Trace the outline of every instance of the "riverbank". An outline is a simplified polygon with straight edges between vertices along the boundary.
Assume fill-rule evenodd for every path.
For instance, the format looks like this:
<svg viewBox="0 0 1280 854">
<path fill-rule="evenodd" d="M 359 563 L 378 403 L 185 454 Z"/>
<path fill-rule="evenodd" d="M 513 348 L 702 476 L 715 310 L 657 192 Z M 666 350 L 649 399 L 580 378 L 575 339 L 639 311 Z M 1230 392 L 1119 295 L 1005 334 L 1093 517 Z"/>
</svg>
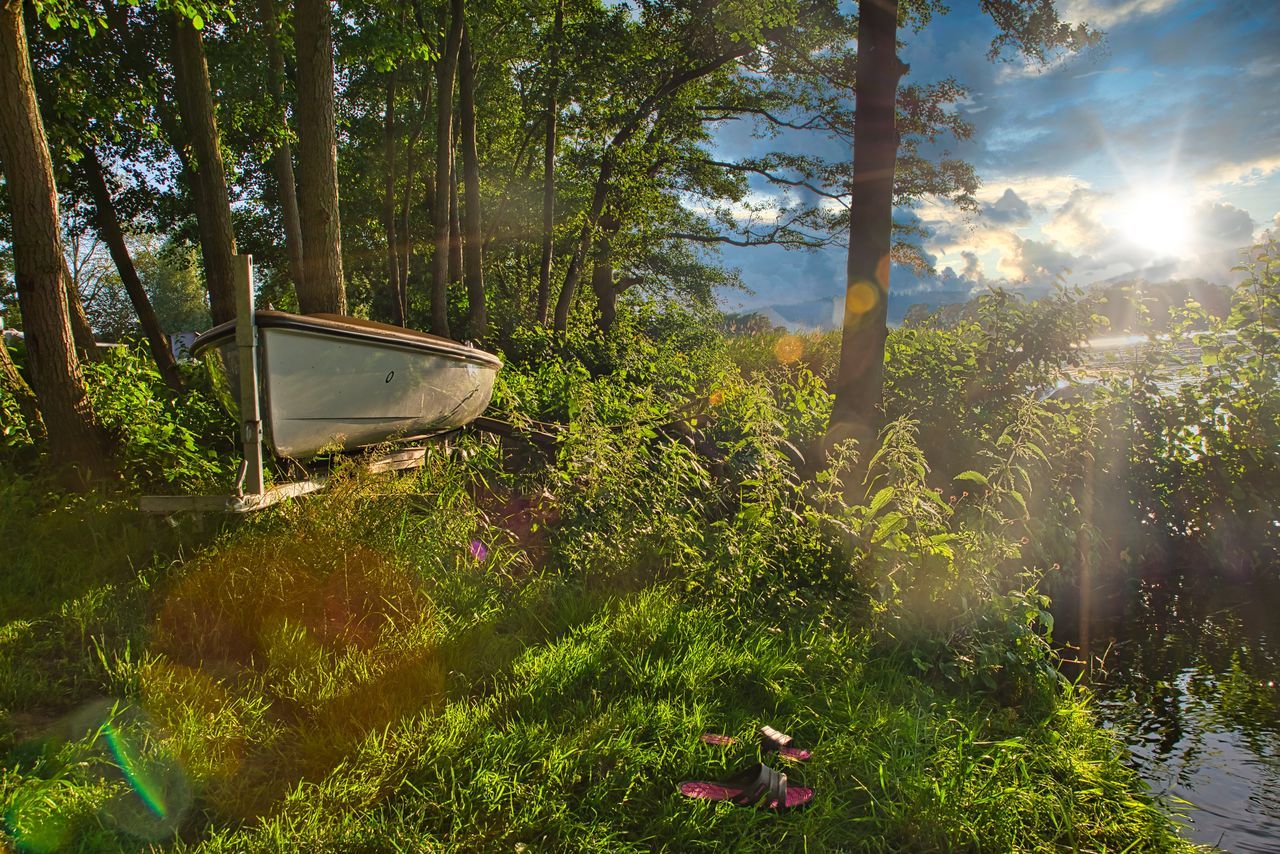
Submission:
<svg viewBox="0 0 1280 854">
<path fill-rule="evenodd" d="M 223 531 L 177 531 L 207 544 L 134 573 L 120 557 L 145 554 L 147 521 L 124 522 L 120 506 L 90 501 L 41 512 L 49 525 L 64 513 L 118 528 L 116 576 L 98 578 L 78 594 L 46 596 L 40 614 L 12 599 L 1 631 L 5 832 L 22 850 L 53 851 L 72 844 L 102 850 L 170 839 L 205 850 L 387 849 L 408 845 L 455 849 L 718 850 L 958 848 L 1051 850 L 1062 847 L 1168 849 L 1181 844 L 1124 764 L 1116 742 L 1097 726 L 1086 695 L 1050 680 L 1030 687 L 1013 703 L 936 677 L 869 624 L 863 599 L 821 602 L 805 579 L 815 557 L 755 543 L 753 526 L 739 521 L 707 531 L 695 505 L 657 511 L 675 492 L 639 509 L 658 522 L 589 530 L 553 514 L 547 498 L 495 488 L 492 444 L 465 440 L 451 454 L 435 450 L 420 476 L 347 481 L 330 493 Z M 815 756 L 787 773 L 817 793 L 810 809 L 778 816 L 681 798 L 679 780 L 716 778 L 757 757 L 750 733 L 764 721 L 790 733 Z M 804 603 L 760 601 L 761 585 L 729 573 L 772 572 Z M 737 734 L 740 746 L 713 749 L 697 740 L 704 730 Z M 529 559 L 540 549 L 572 558 L 568 566 Z M 673 538 L 685 553 L 658 558 L 656 544 Z"/>
</svg>

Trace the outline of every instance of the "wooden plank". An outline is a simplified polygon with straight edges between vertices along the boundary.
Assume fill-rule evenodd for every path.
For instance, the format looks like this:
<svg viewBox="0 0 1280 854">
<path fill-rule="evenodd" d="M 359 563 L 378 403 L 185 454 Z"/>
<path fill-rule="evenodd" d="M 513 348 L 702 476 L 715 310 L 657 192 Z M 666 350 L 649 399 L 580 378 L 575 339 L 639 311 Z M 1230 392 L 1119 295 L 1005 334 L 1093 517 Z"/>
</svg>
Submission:
<svg viewBox="0 0 1280 854">
<path fill-rule="evenodd" d="M 474 429 L 508 438 L 521 438 L 546 450 L 554 450 L 556 445 L 556 437 L 550 434 L 539 430 L 515 425 L 505 421 L 484 416 L 480 416 L 474 419 L 468 426 Z"/>
<path fill-rule="evenodd" d="M 142 512 L 158 514 L 189 513 L 229 513 L 242 514 L 265 508 L 289 499 L 312 493 L 324 488 L 326 481 L 322 477 L 310 480 L 285 483 L 273 487 L 259 494 L 239 496 L 229 495 L 196 495 L 142 496 L 138 504 Z"/>
<path fill-rule="evenodd" d="M 370 460 L 364 467 L 368 471 L 374 473 L 403 470 L 423 467 L 426 451 L 426 447 L 411 447 L 387 454 Z"/>
</svg>

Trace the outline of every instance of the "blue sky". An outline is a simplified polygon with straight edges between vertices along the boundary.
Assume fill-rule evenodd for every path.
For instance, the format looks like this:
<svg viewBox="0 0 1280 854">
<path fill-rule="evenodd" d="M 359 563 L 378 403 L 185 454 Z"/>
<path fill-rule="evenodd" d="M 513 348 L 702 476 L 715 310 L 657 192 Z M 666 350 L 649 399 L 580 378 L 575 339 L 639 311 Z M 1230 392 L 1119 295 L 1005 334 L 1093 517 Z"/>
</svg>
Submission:
<svg viewBox="0 0 1280 854">
<path fill-rule="evenodd" d="M 936 280 L 895 268 L 891 288 L 897 305 L 959 296 L 989 283 L 1038 290 L 1058 281 L 1081 284 L 1144 272 L 1152 279 L 1192 276 L 1227 282 L 1236 251 L 1277 226 L 1280 209 L 1280 4 L 1271 0 L 1059 0 L 1063 19 L 1088 22 L 1106 33 L 1102 46 L 1043 65 L 986 59 L 995 28 L 973 3 L 963 2 L 919 32 L 903 31 L 902 57 L 911 67 L 908 80 L 926 82 L 954 76 L 970 93 L 956 108 L 976 127 L 973 140 L 944 146 L 974 164 L 982 181 L 980 213 L 970 214 L 933 199 L 896 216 L 920 219 L 932 232 L 923 245 L 941 273 Z M 764 248 L 725 248 L 721 260 L 739 269 L 752 294 L 727 294 L 726 307 L 747 309 L 836 297 L 844 291 L 844 249 L 836 247 L 811 253 Z M 732 122 L 717 132 L 721 156 L 757 155 L 778 144 L 756 139 L 745 125 Z M 844 146 L 814 134 L 792 134 L 783 144 L 836 158 Z M 762 179 L 752 184 L 759 195 L 778 192 Z"/>
</svg>

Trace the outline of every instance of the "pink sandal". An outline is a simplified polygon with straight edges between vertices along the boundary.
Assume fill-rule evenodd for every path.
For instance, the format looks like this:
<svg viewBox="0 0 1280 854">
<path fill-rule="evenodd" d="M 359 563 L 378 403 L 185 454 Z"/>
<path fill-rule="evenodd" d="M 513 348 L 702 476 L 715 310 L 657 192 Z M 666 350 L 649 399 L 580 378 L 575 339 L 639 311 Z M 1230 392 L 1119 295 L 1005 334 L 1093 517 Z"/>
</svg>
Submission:
<svg viewBox="0 0 1280 854">
<path fill-rule="evenodd" d="M 811 758 L 812 754 L 809 750 L 791 747 L 792 737 L 767 725 L 760 728 L 761 744 L 761 750 L 766 753 L 776 752 L 780 758 L 790 761 L 802 762 Z M 730 736 L 713 733 L 704 733 L 700 737 L 703 742 L 715 746 L 727 747 L 733 745 L 737 740 Z"/>
<path fill-rule="evenodd" d="M 782 774 L 762 763 L 757 763 L 734 774 L 722 781 L 687 781 L 680 784 L 680 792 L 687 797 L 717 801 L 727 801 L 739 806 L 778 811 L 804 806 L 812 801 L 814 794 L 813 789 L 789 785 L 786 773 Z"/>
</svg>

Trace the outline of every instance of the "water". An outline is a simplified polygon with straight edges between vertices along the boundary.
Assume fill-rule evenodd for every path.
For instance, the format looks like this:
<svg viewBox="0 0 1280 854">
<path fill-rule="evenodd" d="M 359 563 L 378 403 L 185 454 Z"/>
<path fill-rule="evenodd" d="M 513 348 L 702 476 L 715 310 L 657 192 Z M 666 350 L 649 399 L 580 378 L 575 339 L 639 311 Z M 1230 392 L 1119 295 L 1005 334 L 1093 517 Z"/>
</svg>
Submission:
<svg viewBox="0 0 1280 854">
<path fill-rule="evenodd" d="M 1280 573 L 1271 572 L 1272 581 L 1234 579 L 1192 569 L 1158 573 L 1124 584 L 1122 590 L 1095 601 L 1089 623 L 1092 653 L 1104 663 L 1090 678 L 1102 717 L 1129 748 L 1132 764 L 1166 805 L 1181 813 L 1186 838 L 1233 852 L 1279 852 L 1280 844 Z"/>
</svg>

